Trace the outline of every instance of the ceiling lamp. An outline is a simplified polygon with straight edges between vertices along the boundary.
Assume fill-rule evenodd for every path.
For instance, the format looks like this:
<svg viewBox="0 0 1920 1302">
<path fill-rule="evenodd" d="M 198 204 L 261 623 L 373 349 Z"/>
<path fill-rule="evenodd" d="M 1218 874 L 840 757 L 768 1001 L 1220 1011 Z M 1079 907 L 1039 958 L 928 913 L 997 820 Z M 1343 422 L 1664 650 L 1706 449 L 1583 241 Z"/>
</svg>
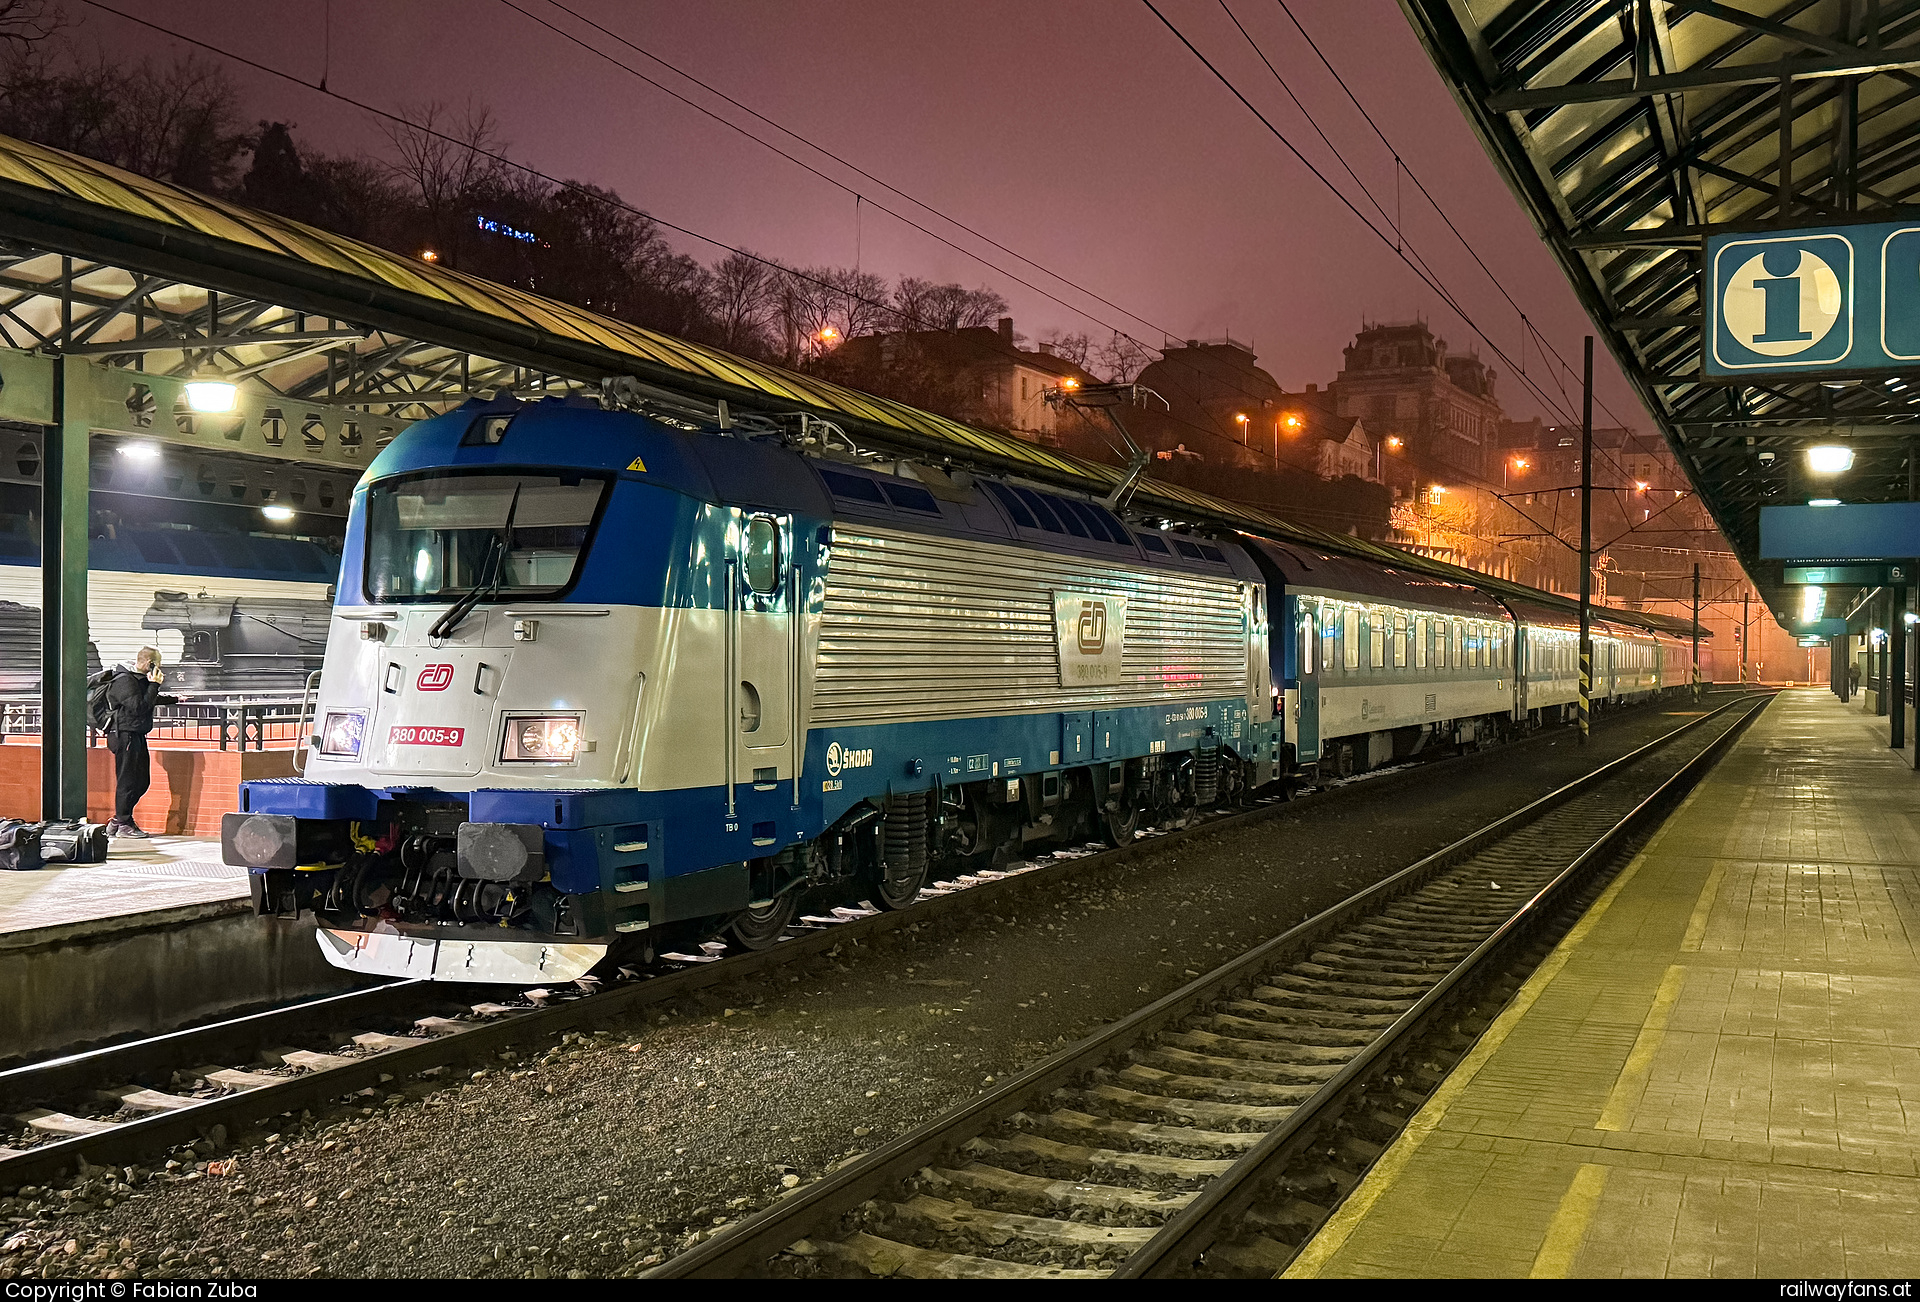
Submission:
<svg viewBox="0 0 1920 1302">
<path fill-rule="evenodd" d="M 1837 474 L 1849 470 L 1855 461 L 1852 448 L 1841 445 L 1821 445 L 1807 448 L 1807 458 L 1810 471 L 1817 474 Z"/>
<path fill-rule="evenodd" d="M 188 404 L 193 411 L 204 414 L 229 414 L 234 408 L 237 396 L 237 386 L 224 381 L 196 379 L 188 382 L 185 387 Z"/>
</svg>

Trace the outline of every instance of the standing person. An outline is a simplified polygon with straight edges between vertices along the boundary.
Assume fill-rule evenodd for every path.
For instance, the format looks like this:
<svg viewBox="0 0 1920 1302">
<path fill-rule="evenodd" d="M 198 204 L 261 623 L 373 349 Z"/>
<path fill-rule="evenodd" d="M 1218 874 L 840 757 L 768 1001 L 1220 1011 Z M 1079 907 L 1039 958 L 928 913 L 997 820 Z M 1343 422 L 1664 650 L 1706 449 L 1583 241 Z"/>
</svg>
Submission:
<svg viewBox="0 0 1920 1302">
<path fill-rule="evenodd" d="M 150 760 L 147 737 L 153 726 L 154 709 L 158 705 L 176 703 L 176 697 L 159 692 L 164 679 L 161 667 L 161 654 L 155 647 L 140 647 L 133 666 L 117 665 L 106 689 L 109 712 L 108 747 L 115 757 L 116 783 L 114 815 L 106 826 L 106 835 L 144 839 L 150 835 L 134 822 L 134 807 L 150 786 Z"/>
</svg>

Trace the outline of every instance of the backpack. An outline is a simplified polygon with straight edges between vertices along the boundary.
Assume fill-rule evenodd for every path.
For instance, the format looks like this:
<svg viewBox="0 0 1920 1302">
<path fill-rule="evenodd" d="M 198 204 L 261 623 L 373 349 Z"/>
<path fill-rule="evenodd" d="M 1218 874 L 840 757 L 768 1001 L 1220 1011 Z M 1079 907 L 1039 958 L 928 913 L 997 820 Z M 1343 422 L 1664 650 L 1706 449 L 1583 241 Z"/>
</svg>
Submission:
<svg viewBox="0 0 1920 1302">
<path fill-rule="evenodd" d="M 96 731 L 105 732 L 110 731 L 113 720 L 113 712 L 109 692 L 115 670 L 110 668 L 101 671 L 88 679 L 87 707 L 90 724 Z"/>
</svg>

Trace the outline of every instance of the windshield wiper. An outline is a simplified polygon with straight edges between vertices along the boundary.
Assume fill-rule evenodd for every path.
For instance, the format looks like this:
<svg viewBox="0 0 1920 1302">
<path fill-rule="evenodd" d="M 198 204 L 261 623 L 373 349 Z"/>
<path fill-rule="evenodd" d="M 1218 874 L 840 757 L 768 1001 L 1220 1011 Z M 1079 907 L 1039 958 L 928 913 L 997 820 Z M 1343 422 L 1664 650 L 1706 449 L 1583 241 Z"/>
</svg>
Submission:
<svg viewBox="0 0 1920 1302">
<path fill-rule="evenodd" d="M 513 524 L 522 484 L 516 483 L 503 527 L 492 537 L 488 557 L 492 562 L 490 576 L 456 601 L 428 630 L 428 637 L 443 639 L 451 635 L 478 604 L 497 595 L 503 581 L 513 541 Z"/>
</svg>

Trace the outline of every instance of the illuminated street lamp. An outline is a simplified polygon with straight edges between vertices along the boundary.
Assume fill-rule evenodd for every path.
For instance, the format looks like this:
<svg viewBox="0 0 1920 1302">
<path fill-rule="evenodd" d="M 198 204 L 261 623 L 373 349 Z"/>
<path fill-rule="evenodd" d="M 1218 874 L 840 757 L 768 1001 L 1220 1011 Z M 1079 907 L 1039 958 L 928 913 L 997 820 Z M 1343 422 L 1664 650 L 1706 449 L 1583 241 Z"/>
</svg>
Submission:
<svg viewBox="0 0 1920 1302">
<path fill-rule="evenodd" d="M 1390 451 L 1397 453 L 1403 446 L 1403 440 L 1398 436 L 1389 436 L 1382 441 L 1376 441 L 1376 469 L 1375 478 L 1376 482 L 1385 483 L 1384 476 L 1383 456 L 1385 452 Z"/>
<path fill-rule="evenodd" d="M 268 520 L 279 523 L 291 522 L 295 517 L 295 512 L 292 507 L 281 504 L 268 504 L 261 507 L 261 514 Z"/>
<path fill-rule="evenodd" d="M 1503 463 L 1503 487 L 1510 483 L 1510 474 L 1515 471 L 1524 472 L 1530 468 L 1530 464 L 1525 458 L 1516 457 L 1506 459 Z"/>
<path fill-rule="evenodd" d="M 429 263 L 437 263 L 441 257 L 435 250 L 427 249 L 422 251 L 419 255 L 422 261 Z"/>
</svg>

